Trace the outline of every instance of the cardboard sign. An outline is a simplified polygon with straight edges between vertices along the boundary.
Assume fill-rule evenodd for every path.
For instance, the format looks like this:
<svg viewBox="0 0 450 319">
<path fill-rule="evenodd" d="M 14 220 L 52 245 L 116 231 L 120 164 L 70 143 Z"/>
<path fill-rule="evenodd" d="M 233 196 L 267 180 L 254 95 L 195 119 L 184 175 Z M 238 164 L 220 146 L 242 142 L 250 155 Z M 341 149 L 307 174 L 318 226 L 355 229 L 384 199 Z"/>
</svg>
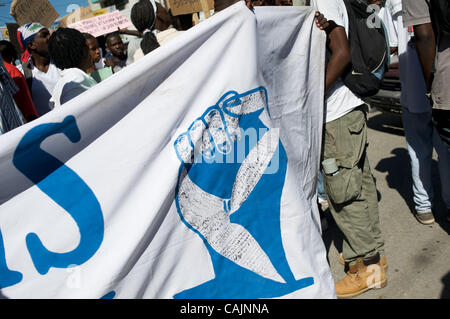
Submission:
<svg viewBox="0 0 450 319">
<path fill-rule="evenodd" d="M 80 21 L 91 18 L 95 16 L 93 12 L 91 11 L 89 7 L 81 7 L 76 10 L 65 16 L 61 19 L 60 24 L 61 27 L 68 27 L 68 26 Z"/>
<path fill-rule="evenodd" d="M 168 0 L 171 11 L 174 16 L 185 14 L 190 14 L 198 12 L 204 11 L 204 9 L 201 4 L 201 0 Z M 207 10 L 213 10 L 214 8 L 214 0 L 207 0 Z"/>
<path fill-rule="evenodd" d="M 118 28 L 128 28 L 134 25 L 124 16 L 118 11 L 113 12 L 108 14 L 103 14 L 95 17 L 80 21 L 68 26 L 77 30 L 84 33 L 88 33 L 94 36 L 94 37 L 98 37 L 118 30 Z"/>
<path fill-rule="evenodd" d="M 58 12 L 53 7 L 48 0 L 14 0 L 11 5 L 10 14 L 12 15 L 19 25 L 23 25 L 27 23 L 34 22 L 38 22 L 45 26 L 45 27 L 49 28 L 52 24 L 59 16 Z"/>
</svg>

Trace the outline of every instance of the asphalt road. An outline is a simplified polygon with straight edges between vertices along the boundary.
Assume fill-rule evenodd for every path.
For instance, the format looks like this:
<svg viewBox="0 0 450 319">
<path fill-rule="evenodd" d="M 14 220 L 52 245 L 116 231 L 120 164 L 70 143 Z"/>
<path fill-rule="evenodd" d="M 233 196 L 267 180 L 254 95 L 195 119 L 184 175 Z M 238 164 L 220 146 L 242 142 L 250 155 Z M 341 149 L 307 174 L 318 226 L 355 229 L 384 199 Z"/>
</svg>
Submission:
<svg viewBox="0 0 450 319">
<path fill-rule="evenodd" d="M 375 110 L 369 115 L 369 159 L 379 194 L 379 201 L 380 221 L 385 240 L 387 262 L 389 267 L 387 273 L 388 285 L 382 289 L 369 291 L 355 298 L 362 299 L 437 299 L 441 298 L 450 299 L 450 224 L 446 221 L 447 210 L 440 194 L 440 181 L 437 165 L 437 154 L 434 155 L 432 173 L 435 184 L 435 214 L 436 224 L 429 226 L 421 225 L 415 218 L 412 212 L 413 207 L 411 170 L 400 116 L 383 113 Z M 326 215 L 329 226 L 323 235 L 333 276 L 336 281 L 345 276 L 344 267 L 337 261 L 342 245 L 342 235 L 328 210 Z"/>
</svg>

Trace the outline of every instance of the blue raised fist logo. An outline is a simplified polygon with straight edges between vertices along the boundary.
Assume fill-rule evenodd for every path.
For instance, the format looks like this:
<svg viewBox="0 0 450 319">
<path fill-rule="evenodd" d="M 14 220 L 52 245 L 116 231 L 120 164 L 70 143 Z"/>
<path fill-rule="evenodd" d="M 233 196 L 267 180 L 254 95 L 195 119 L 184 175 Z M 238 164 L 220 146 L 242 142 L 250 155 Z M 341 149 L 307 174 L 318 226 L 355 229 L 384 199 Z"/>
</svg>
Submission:
<svg viewBox="0 0 450 319">
<path fill-rule="evenodd" d="M 287 156 L 279 137 L 279 129 L 272 128 L 267 106 L 268 96 L 265 88 L 260 87 L 242 94 L 232 91 L 227 93 L 190 126 L 188 130 L 176 139 L 174 146 L 181 163 L 176 196 L 177 209 L 182 221 L 203 240 L 211 257 L 215 275 L 214 279 L 200 285 L 176 294 L 174 298 L 269 298 L 282 296 L 314 284 L 313 277 L 296 280 L 286 259 L 282 241 L 280 221 L 280 203 L 287 170 Z"/>
</svg>

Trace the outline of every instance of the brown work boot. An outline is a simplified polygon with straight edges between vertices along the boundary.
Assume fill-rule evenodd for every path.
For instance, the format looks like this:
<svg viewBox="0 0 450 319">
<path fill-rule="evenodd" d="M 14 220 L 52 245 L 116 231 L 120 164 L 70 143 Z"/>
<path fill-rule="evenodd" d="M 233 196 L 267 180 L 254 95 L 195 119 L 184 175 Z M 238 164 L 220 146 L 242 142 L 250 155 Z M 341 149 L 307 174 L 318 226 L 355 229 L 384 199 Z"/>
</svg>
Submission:
<svg viewBox="0 0 450 319">
<path fill-rule="evenodd" d="M 368 261 L 364 261 L 359 257 L 354 265 L 350 265 L 346 277 L 335 284 L 336 292 L 338 298 L 349 298 L 357 296 L 371 289 L 380 289 L 385 287 L 387 283 L 386 275 L 384 268 L 380 266 L 379 261 L 379 255 L 375 259 L 379 262 L 374 262 L 374 260 Z"/>
<path fill-rule="evenodd" d="M 427 225 L 431 225 L 435 223 L 435 220 L 432 211 L 428 211 L 430 212 L 422 213 L 417 213 L 416 211 L 415 215 L 416 219 L 422 224 Z"/>
<path fill-rule="evenodd" d="M 386 256 L 382 256 L 379 263 L 384 269 L 386 271 L 388 270 L 387 259 L 386 261 Z M 343 265 L 345 265 L 345 261 L 341 252 L 339 255 L 339 262 Z"/>
</svg>

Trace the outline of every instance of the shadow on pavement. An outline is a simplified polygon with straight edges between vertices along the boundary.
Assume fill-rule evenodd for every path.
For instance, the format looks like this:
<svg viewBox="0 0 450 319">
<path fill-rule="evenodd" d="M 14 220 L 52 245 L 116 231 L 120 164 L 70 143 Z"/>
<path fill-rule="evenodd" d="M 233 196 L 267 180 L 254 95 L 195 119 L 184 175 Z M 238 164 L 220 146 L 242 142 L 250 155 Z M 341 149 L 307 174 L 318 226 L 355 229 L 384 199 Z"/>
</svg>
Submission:
<svg viewBox="0 0 450 319">
<path fill-rule="evenodd" d="M 410 158 L 407 150 L 403 148 L 396 148 L 390 153 L 394 156 L 388 158 L 382 159 L 375 168 L 378 172 L 388 173 L 386 180 L 390 188 L 397 190 L 404 200 L 408 207 L 412 216 L 414 216 L 415 208 L 413 198 Z M 436 223 L 440 225 L 443 230 L 450 234 L 450 223 L 447 222 L 446 217 L 447 211 L 441 195 L 441 191 L 440 180 L 437 161 L 433 160 L 432 163 L 431 173 L 433 182 L 434 204 L 434 210 Z"/>
<path fill-rule="evenodd" d="M 387 158 L 383 159 L 376 165 L 375 170 L 380 171 L 378 172 L 388 173 L 386 180 L 389 187 L 398 191 L 405 201 L 412 214 L 414 210 L 414 206 L 412 188 L 412 182 L 410 160 L 409 155 L 406 149 L 400 148 L 396 148 L 390 153 L 394 156 Z"/>
<path fill-rule="evenodd" d="M 390 134 L 392 134 L 400 136 L 404 136 L 404 131 L 402 123 L 402 120 L 400 115 L 385 113 L 380 112 L 374 115 L 369 118 L 367 123 L 369 128 L 375 130 Z"/>
<path fill-rule="evenodd" d="M 444 286 L 443 290 L 441 294 L 441 299 L 450 299 L 450 271 L 447 275 L 442 278 L 442 283 L 443 281 Z"/>
</svg>

